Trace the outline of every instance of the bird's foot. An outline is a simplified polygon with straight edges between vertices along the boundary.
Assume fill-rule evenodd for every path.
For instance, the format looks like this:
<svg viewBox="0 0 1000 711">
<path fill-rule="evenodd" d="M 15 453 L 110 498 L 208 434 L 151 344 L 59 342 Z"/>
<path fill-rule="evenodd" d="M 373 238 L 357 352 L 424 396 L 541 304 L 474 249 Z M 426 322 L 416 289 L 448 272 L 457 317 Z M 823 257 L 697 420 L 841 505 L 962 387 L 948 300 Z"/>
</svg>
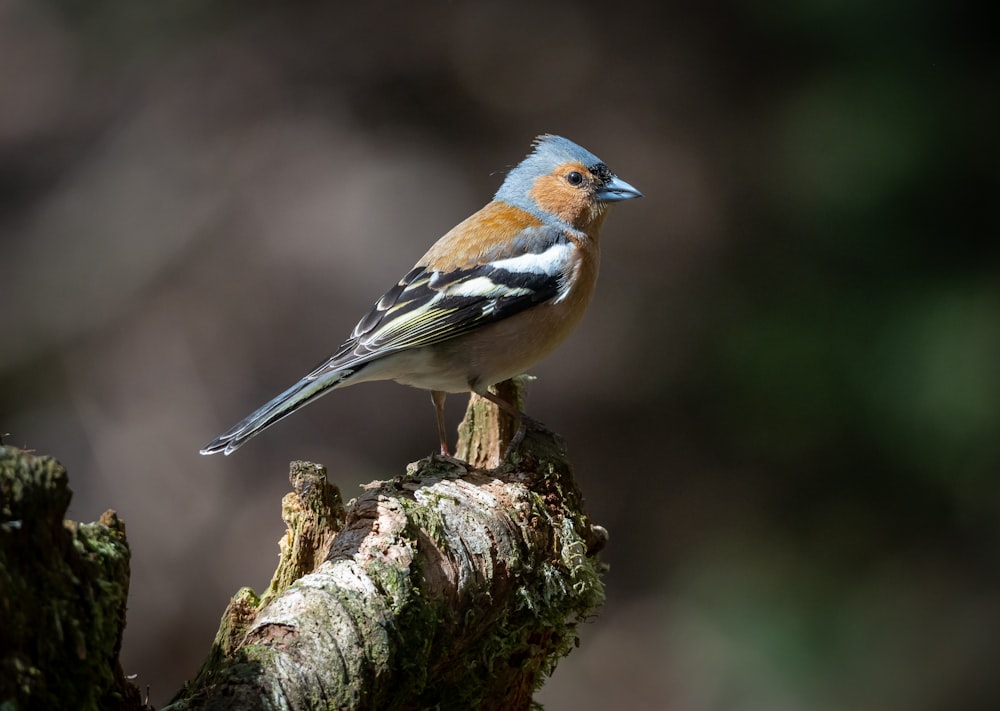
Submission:
<svg viewBox="0 0 1000 711">
<path fill-rule="evenodd" d="M 504 461 L 509 460 L 510 456 L 522 443 L 529 429 L 538 432 L 549 432 L 548 428 L 542 422 L 520 412 L 519 417 L 518 428 L 506 447 L 503 454 L 502 459 Z"/>
</svg>

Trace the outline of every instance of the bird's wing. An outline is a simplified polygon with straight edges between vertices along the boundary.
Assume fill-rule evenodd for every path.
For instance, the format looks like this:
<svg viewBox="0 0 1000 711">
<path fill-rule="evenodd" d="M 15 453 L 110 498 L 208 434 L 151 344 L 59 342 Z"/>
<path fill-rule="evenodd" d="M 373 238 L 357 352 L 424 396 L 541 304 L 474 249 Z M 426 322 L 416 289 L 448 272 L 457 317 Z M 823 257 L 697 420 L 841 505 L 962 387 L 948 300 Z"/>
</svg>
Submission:
<svg viewBox="0 0 1000 711">
<path fill-rule="evenodd" d="M 333 370 L 353 367 L 392 352 L 434 344 L 459 336 L 479 327 L 504 319 L 541 303 L 562 300 L 568 294 L 570 275 L 575 263 L 573 242 L 559 229 L 546 227 L 530 227 L 523 230 L 503 247 L 490 253 L 488 260 L 474 266 L 445 271 L 441 271 L 418 265 L 381 297 L 355 327 L 351 336 L 334 356 L 315 369 L 308 377 L 314 380 Z"/>
</svg>

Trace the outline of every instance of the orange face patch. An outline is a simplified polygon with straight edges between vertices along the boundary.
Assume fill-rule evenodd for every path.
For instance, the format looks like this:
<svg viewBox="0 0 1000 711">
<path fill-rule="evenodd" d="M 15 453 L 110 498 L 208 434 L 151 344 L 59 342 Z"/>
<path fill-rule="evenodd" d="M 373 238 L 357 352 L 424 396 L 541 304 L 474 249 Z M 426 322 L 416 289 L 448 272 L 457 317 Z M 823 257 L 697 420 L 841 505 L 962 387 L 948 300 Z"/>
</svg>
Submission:
<svg viewBox="0 0 1000 711">
<path fill-rule="evenodd" d="M 560 165 L 551 173 L 536 179 L 529 195 L 541 209 L 554 215 L 578 229 L 586 231 L 597 222 L 604 212 L 600 204 L 593 198 L 597 187 L 597 179 L 582 163 L 572 162 Z M 570 178 L 572 173 L 578 173 L 583 181 L 573 185 Z"/>
</svg>

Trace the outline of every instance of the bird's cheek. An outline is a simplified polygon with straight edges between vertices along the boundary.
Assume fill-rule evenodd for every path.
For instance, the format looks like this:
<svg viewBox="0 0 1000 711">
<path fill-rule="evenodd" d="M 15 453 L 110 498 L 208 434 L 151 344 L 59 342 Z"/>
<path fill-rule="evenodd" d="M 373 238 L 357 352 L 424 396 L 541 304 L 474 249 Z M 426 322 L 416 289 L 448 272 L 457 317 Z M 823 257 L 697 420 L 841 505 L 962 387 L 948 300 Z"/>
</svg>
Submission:
<svg viewBox="0 0 1000 711">
<path fill-rule="evenodd" d="M 554 215 L 563 221 L 578 227 L 582 219 L 586 221 L 589 217 L 589 208 L 591 203 L 585 190 L 568 186 L 559 176 L 547 175 L 537 179 L 529 193 L 530 197 L 541 210 Z"/>
</svg>

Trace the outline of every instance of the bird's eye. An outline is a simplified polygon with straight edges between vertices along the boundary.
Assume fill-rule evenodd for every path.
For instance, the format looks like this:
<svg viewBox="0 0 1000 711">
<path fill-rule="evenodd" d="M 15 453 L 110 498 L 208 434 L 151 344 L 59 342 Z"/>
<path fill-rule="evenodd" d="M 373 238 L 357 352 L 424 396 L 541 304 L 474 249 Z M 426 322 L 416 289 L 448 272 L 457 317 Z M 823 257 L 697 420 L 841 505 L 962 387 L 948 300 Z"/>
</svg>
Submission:
<svg viewBox="0 0 1000 711">
<path fill-rule="evenodd" d="M 578 171 L 574 171 L 567 174 L 566 178 L 569 184 L 573 186 L 580 186 L 583 182 L 584 179 L 582 174 Z"/>
</svg>

